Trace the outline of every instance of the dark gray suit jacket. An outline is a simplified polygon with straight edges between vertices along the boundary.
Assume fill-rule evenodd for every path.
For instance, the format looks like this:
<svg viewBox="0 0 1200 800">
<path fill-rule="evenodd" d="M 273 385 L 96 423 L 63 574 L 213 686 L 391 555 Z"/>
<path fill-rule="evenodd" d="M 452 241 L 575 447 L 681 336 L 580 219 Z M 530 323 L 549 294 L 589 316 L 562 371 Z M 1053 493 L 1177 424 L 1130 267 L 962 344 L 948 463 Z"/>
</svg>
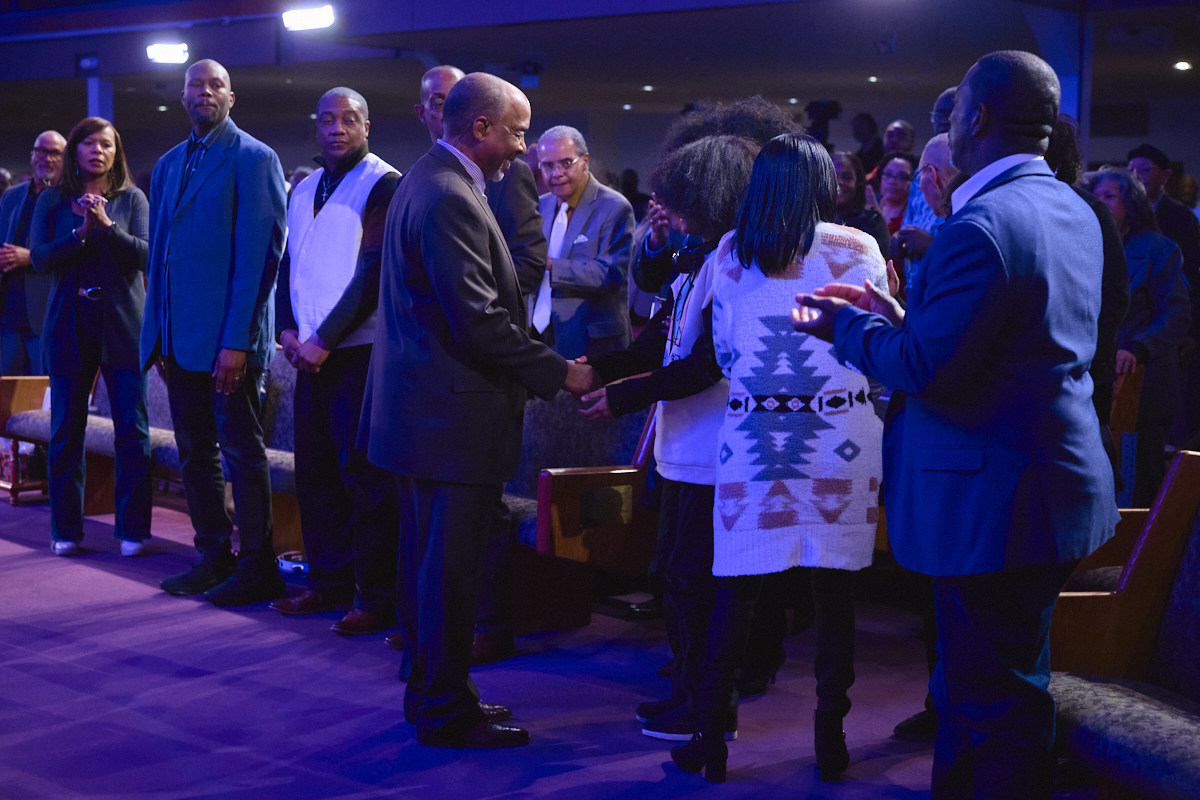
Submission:
<svg viewBox="0 0 1200 800">
<path fill-rule="evenodd" d="M 38 275 L 33 269 L 27 269 L 25 275 L 25 300 L 30 327 L 35 335 L 40 335 L 43 329 L 44 317 L 51 286 L 51 280 L 49 276 Z M 7 189 L 0 197 L 0 244 L 16 244 L 20 246 L 27 246 L 28 242 L 13 242 L 20 215 L 31 184 L 27 182 Z M 0 278 L 0 313 L 2 315 L 7 292 L 4 278 Z"/>
<path fill-rule="evenodd" d="M 549 399 L 556 394 L 567 376 L 566 360 L 527 335 L 528 324 L 520 288 L 505 239 L 484 197 L 456 157 L 439 143 L 415 164 L 399 185 L 388 212 L 382 263 L 378 322 L 360 424 L 358 446 L 367 450 L 370 462 L 398 474 L 451 483 L 485 484 L 506 482 L 515 475 L 519 461 L 524 407 L 528 392 Z"/>
<path fill-rule="evenodd" d="M 559 258 L 552 259 L 551 284 L 553 293 L 552 320 L 554 349 L 567 359 L 624 349 L 632 340 L 628 309 L 628 284 L 635 224 L 632 206 L 624 196 L 602 184 L 593 175 L 584 189 L 579 203 L 571 216 Z M 558 198 L 552 194 L 541 195 L 539 208 L 543 218 L 543 234 L 550 240 Z"/>
<path fill-rule="evenodd" d="M 542 229 L 543 221 L 539 211 L 539 201 L 535 180 L 531 170 L 522 160 L 517 159 L 501 181 L 488 183 L 487 200 L 508 245 L 523 295 L 536 297 L 547 263 L 547 241 Z"/>
<path fill-rule="evenodd" d="M 99 337 L 101 344 L 101 363 L 120 369 L 139 369 L 138 343 L 145 301 L 143 274 L 148 248 L 148 201 L 140 189 L 132 186 L 107 205 L 106 212 L 114 224 L 106 235 L 92 235 L 82 244 L 72 233 L 77 223 L 69 200 L 56 188 L 46 189 L 39 198 L 31 227 L 31 253 L 35 269 L 53 282 L 42 339 L 43 364 L 50 375 L 73 375 L 82 369 L 78 349 L 78 336 Z M 102 330 L 78 330 L 76 322 L 76 302 L 97 302 L 79 298 L 77 289 L 101 287 Z M 85 271 L 87 283 L 81 283 L 80 272 Z"/>
</svg>

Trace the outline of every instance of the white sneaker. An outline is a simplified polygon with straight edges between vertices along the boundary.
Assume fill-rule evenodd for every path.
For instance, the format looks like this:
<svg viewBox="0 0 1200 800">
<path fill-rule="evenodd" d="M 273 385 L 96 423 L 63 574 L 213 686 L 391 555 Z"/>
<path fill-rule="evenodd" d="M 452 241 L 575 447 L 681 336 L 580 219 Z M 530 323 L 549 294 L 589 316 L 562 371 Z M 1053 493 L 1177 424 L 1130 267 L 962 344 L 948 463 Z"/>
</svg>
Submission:
<svg viewBox="0 0 1200 800">
<path fill-rule="evenodd" d="M 79 544 L 73 541 L 53 541 L 51 549 L 53 554 L 61 556 L 71 556 L 78 555 L 81 551 Z"/>
<path fill-rule="evenodd" d="M 142 541 L 126 540 L 121 540 L 120 548 L 122 556 L 131 557 L 143 555 L 146 550 Z"/>
</svg>

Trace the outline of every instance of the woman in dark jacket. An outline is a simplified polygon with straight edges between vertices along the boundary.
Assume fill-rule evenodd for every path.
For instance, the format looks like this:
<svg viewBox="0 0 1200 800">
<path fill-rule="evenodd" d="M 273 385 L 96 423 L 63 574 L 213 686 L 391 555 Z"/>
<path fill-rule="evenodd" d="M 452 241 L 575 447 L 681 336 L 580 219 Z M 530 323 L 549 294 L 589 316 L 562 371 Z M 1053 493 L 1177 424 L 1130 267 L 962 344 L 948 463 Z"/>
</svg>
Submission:
<svg viewBox="0 0 1200 800">
<path fill-rule="evenodd" d="M 834 152 L 832 156 L 837 183 L 837 192 L 834 222 L 866 232 L 876 239 L 882 254 L 887 255 L 890 251 L 890 237 L 887 224 L 880 213 L 875 208 L 866 208 L 866 192 L 868 188 L 863 166 L 857 155 L 847 152 Z"/>
<path fill-rule="evenodd" d="M 1137 449 L 1133 501 L 1134 507 L 1148 508 L 1156 494 L 1165 472 L 1164 448 L 1167 427 L 1177 410 L 1180 382 L 1178 347 L 1191 324 L 1191 304 L 1183 275 L 1180 247 L 1157 231 L 1153 209 L 1139 180 L 1124 168 L 1105 167 L 1086 176 L 1086 186 L 1111 212 L 1123 239 L 1129 279 L 1129 309 L 1117 335 L 1116 372 L 1120 376 L 1146 366 L 1137 422 Z"/>
<path fill-rule="evenodd" d="M 58 555 L 77 555 L 83 534 L 84 446 L 89 396 L 98 369 L 103 375 L 111 404 L 114 427 L 116 533 L 123 555 L 139 555 L 150 532 L 151 503 L 150 452 L 146 403 L 146 379 L 137 355 L 145 296 L 143 272 L 147 257 L 148 205 L 145 195 L 131 183 L 120 137 L 109 121 L 93 116 L 78 123 L 68 136 L 61 182 L 40 196 L 31 223 L 31 258 L 36 272 L 54 276 L 41 341 L 44 364 L 51 378 L 51 437 L 49 455 L 52 551 Z"/>
</svg>

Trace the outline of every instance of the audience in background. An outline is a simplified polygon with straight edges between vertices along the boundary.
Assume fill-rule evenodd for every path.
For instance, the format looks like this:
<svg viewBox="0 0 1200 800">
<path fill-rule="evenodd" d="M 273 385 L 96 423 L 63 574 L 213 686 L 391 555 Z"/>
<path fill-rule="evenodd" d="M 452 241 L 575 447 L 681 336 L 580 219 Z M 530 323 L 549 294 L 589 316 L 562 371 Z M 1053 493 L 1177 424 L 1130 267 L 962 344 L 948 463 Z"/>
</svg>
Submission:
<svg viewBox="0 0 1200 800">
<path fill-rule="evenodd" d="M 39 194 L 49 187 L 57 184 L 62 174 L 65 140 L 57 131 L 46 131 L 36 137 L 30 160 L 33 175 L 29 181 L 8 189 L 0 198 L 0 235 L 3 243 L 0 247 L 0 269 L 4 270 L 0 282 L 0 375 L 12 376 L 45 374 L 40 349 L 40 341 L 51 280 L 49 276 L 39 275 L 33 270 L 29 247 L 32 217 Z"/>
<path fill-rule="evenodd" d="M 832 157 L 837 185 L 837 196 L 833 222 L 867 232 L 877 241 L 881 254 L 889 253 L 890 237 L 887 224 L 877 209 L 866 207 L 866 195 L 869 188 L 866 183 L 864 168 L 857 155 L 846 152 L 834 152 Z"/>
<path fill-rule="evenodd" d="M 1117 334 L 1116 371 L 1120 377 L 1143 365 L 1145 369 L 1141 400 L 1138 406 L 1136 476 L 1133 491 L 1133 507 L 1149 508 L 1166 472 L 1164 453 L 1168 426 L 1178 409 L 1180 377 L 1178 347 L 1191 325 L 1191 305 L 1182 272 L 1182 255 L 1178 245 L 1157 231 L 1153 208 L 1140 180 L 1127 169 L 1106 167 L 1085 177 L 1086 187 L 1108 207 L 1123 238 L 1128 271 L 1130 300 L 1128 312 Z"/>
<path fill-rule="evenodd" d="M 645 216 L 650 196 L 640 191 L 638 187 L 639 181 L 638 173 L 634 169 L 626 168 L 621 174 L 621 184 L 620 191 L 630 202 L 634 210 L 635 220 L 640 223 Z"/>
<path fill-rule="evenodd" d="M 879 169 L 880 182 L 879 209 L 887 225 L 889 234 L 895 235 L 901 228 L 908 203 L 908 198 L 913 180 L 919 161 L 909 152 L 888 152 L 881 161 Z"/>
<path fill-rule="evenodd" d="M 884 144 L 878 133 L 878 126 L 871 114 L 863 112 L 856 115 L 851 122 L 852 137 L 861 145 L 856 153 L 860 160 L 865 173 L 871 173 L 877 166 L 884 153 Z"/>
<path fill-rule="evenodd" d="M 65 142 L 61 182 L 39 194 L 29 237 L 34 270 L 51 280 L 41 344 L 44 362 L 50 376 L 51 406 L 51 437 L 49 445 L 49 480 L 52 550 L 57 555 L 77 555 L 82 538 L 85 479 L 84 441 L 91 393 L 97 370 L 102 373 L 112 413 L 115 466 L 115 505 L 114 534 L 121 542 L 121 555 L 139 556 L 151 534 L 150 444 L 145 375 L 137 352 L 145 301 L 144 272 L 148 249 L 148 200 L 131 182 L 121 138 L 109 121 L 89 116 L 74 127 Z"/>
</svg>

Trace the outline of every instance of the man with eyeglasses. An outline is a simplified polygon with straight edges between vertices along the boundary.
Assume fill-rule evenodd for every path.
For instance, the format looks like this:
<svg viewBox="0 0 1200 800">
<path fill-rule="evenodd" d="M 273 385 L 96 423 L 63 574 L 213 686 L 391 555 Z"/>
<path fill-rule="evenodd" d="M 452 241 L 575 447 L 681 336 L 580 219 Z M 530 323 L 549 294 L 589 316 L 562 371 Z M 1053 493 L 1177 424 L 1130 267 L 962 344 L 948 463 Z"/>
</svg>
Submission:
<svg viewBox="0 0 1200 800">
<path fill-rule="evenodd" d="M 39 342 L 52 276 L 37 274 L 33 269 L 28 247 L 31 220 L 38 195 L 46 188 L 57 183 L 61 175 L 66 139 L 59 133 L 50 129 L 36 137 L 31 156 L 32 180 L 6 190 L 0 198 L 0 233 L 3 243 L 0 247 L 0 337 L 0 376 L 45 374 L 41 364 Z"/>
<path fill-rule="evenodd" d="M 569 359 L 623 350 L 631 340 L 627 284 L 633 249 L 634 212 L 627 198 L 591 177 L 587 144 L 579 130 L 568 126 L 554 126 L 542 134 L 538 141 L 539 167 L 550 190 L 540 198 L 539 209 L 543 218 L 543 231 L 549 242 L 549 264 L 541 283 L 531 317 L 534 329 L 562 356 Z"/>
<path fill-rule="evenodd" d="M 486 181 L 486 199 L 508 247 L 522 295 L 529 310 L 546 269 L 546 239 L 542 231 L 542 217 L 538 210 L 538 191 L 533 169 L 518 157 L 500 179 Z M 515 631 L 511 601 L 509 554 L 516 532 L 510 513 L 502 500 L 497 503 L 481 579 L 477 628 L 472 647 L 472 665 L 480 665 L 503 660 L 515 654 Z M 420 101 L 413 109 L 435 145 L 444 136 L 443 105 L 450 90 L 465 74 L 455 66 L 442 65 L 431 68 L 421 77 Z M 385 637 L 391 647 L 403 649 L 403 634 L 397 633 Z"/>
<path fill-rule="evenodd" d="M 901 228 L 895 238 L 894 254 L 905 259 L 915 260 L 921 258 L 930 246 L 937 231 L 942 226 L 943 216 L 932 208 L 921 185 L 921 171 L 928 166 L 923 155 L 920 169 L 914 178 Z M 935 136 L 947 134 L 950 126 L 950 116 L 955 104 L 957 87 L 950 87 L 942 92 L 935 101 L 930 117 Z M 948 185 L 940 188 L 945 191 Z"/>
</svg>

